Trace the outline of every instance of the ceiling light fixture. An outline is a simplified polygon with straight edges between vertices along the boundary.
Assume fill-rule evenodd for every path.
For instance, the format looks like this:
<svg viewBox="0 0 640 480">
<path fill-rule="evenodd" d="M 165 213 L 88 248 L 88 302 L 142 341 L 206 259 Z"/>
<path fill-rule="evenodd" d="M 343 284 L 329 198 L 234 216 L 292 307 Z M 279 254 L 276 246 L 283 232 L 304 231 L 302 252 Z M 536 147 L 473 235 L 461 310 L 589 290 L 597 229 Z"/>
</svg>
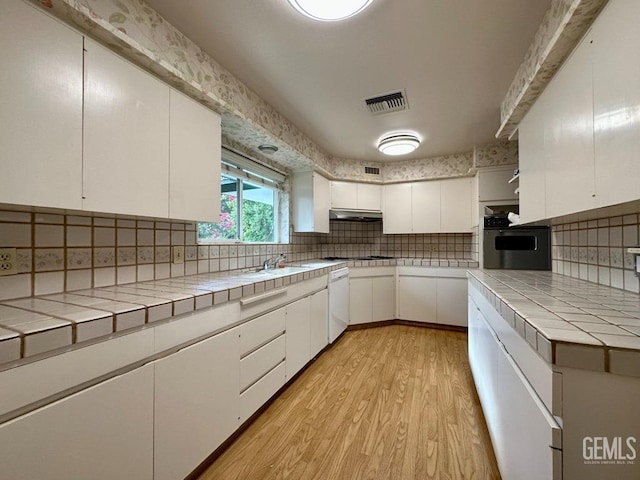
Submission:
<svg viewBox="0 0 640 480">
<path fill-rule="evenodd" d="M 411 133 L 404 133 L 400 134 L 393 134 L 385 136 L 379 141 L 378 146 L 379 151 L 386 155 L 396 156 L 410 153 L 417 149 L 420 144 L 420 141 L 416 135 Z"/>
<path fill-rule="evenodd" d="M 373 0 L 288 0 L 291 5 L 302 14 L 316 20 L 323 21 L 339 21 L 354 16 L 366 8 Z"/>
<path fill-rule="evenodd" d="M 262 144 L 258 146 L 258 149 L 262 152 L 266 154 L 271 154 L 275 153 L 279 150 L 277 146 L 269 144 Z"/>
</svg>

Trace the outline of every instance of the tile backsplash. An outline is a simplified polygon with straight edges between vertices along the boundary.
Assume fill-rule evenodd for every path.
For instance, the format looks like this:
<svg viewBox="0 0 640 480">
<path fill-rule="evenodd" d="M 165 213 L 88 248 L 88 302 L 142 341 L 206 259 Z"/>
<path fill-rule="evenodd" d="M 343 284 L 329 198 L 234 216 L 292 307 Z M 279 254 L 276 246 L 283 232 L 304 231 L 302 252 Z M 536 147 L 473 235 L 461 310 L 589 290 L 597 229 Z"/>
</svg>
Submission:
<svg viewBox="0 0 640 480">
<path fill-rule="evenodd" d="M 383 235 L 381 222 L 368 223 L 344 221 L 331 221 L 330 235 L 318 236 L 320 257 L 333 256 L 346 257 L 376 255 L 409 258 L 467 259 L 477 261 L 477 234 L 468 233 L 460 234 L 405 234 Z"/>
<path fill-rule="evenodd" d="M 308 260 L 319 256 L 316 235 L 291 234 L 291 244 L 213 245 L 197 245 L 195 223 L 137 220 L 45 213 L 20 212 L 0 210 L 0 248 L 17 248 L 18 275 L 0 276 L 0 300 L 136 282 L 195 274 L 256 267 L 275 255 L 285 253 L 289 261 Z M 172 264 L 172 248 L 176 246 L 183 246 L 185 262 L 181 264 Z"/>
<path fill-rule="evenodd" d="M 640 293 L 640 282 L 634 271 L 634 257 L 626 252 L 627 248 L 638 245 L 640 233 L 639 215 L 630 215 L 610 217 L 586 221 L 560 224 L 552 226 L 552 269 L 557 273 L 633 292 Z"/>
<path fill-rule="evenodd" d="M 290 234 L 290 244 L 233 244 L 197 245 L 196 225 L 192 223 L 108 218 L 108 217 L 0 210 L 0 248 L 17 248 L 18 275 L 0 276 L 0 300 L 47 294 L 187 275 L 258 267 L 267 259 L 283 252 L 289 261 L 303 261 L 328 256 L 340 256 L 351 257 L 377 255 L 410 258 L 464 259 L 477 260 L 477 234 L 382 235 L 382 223 L 337 222 L 331 221 L 331 234 Z M 185 262 L 181 264 L 172 263 L 172 248 L 176 246 L 183 246 Z"/>
</svg>

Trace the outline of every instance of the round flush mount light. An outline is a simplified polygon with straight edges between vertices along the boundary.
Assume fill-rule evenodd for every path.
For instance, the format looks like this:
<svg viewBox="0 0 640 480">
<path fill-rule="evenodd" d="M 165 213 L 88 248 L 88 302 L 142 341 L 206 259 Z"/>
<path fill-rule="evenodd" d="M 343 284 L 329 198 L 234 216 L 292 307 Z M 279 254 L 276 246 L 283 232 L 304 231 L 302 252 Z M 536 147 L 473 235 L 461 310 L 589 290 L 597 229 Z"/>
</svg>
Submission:
<svg viewBox="0 0 640 480">
<path fill-rule="evenodd" d="M 367 7 L 373 0 L 288 0 L 291 5 L 302 14 L 315 20 L 324 21 L 339 21 L 353 16 L 359 13 Z"/>
<path fill-rule="evenodd" d="M 262 144 L 258 146 L 258 149 L 262 152 L 266 154 L 272 154 L 277 152 L 278 151 L 278 147 L 274 145 L 268 144 Z"/>
<path fill-rule="evenodd" d="M 421 142 L 415 134 L 407 133 L 403 133 L 401 134 L 393 134 L 385 136 L 379 141 L 378 146 L 379 151 L 386 155 L 396 156 L 410 153 L 417 149 Z"/>
</svg>

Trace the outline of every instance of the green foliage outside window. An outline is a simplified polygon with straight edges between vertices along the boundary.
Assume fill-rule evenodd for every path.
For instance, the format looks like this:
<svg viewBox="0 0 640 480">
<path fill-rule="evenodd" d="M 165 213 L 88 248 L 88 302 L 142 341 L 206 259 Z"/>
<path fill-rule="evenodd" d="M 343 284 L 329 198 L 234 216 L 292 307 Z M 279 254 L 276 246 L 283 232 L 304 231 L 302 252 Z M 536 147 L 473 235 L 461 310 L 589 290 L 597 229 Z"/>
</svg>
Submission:
<svg viewBox="0 0 640 480">
<path fill-rule="evenodd" d="M 223 175 L 222 179 L 223 185 L 223 192 L 221 196 L 221 210 L 220 223 L 198 223 L 198 237 L 199 241 L 234 240 L 241 240 L 245 242 L 275 242 L 275 196 L 273 190 L 246 182 L 241 180 L 230 182 L 231 178 L 227 175 Z M 238 222 L 238 199 L 237 190 L 238 186 L 243 189 L 242 212 L 242 221 Z M 242 223 L 242 238 L 238 236 L 238 223 Z"/>
</svg>

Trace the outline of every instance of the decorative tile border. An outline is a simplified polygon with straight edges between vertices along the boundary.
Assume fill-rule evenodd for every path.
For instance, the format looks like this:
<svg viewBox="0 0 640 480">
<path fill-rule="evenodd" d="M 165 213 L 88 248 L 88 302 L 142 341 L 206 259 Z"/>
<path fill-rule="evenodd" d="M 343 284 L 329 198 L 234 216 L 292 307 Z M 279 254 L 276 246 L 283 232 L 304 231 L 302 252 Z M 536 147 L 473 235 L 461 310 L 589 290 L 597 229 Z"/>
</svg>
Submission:
<svg viewBox="0 0 640 480">
<path fill-rule="evenodd" d="M 640 223 L 638 214 L 633 214 L 553 225 L 552 230 L 552 267 L 554 272 L 564 275 L 640 294 L 640 279 L 635 275 L 633 255 L 626 253 L 627 248 L 637 246 L 640 241 Z"/>
</svg>

